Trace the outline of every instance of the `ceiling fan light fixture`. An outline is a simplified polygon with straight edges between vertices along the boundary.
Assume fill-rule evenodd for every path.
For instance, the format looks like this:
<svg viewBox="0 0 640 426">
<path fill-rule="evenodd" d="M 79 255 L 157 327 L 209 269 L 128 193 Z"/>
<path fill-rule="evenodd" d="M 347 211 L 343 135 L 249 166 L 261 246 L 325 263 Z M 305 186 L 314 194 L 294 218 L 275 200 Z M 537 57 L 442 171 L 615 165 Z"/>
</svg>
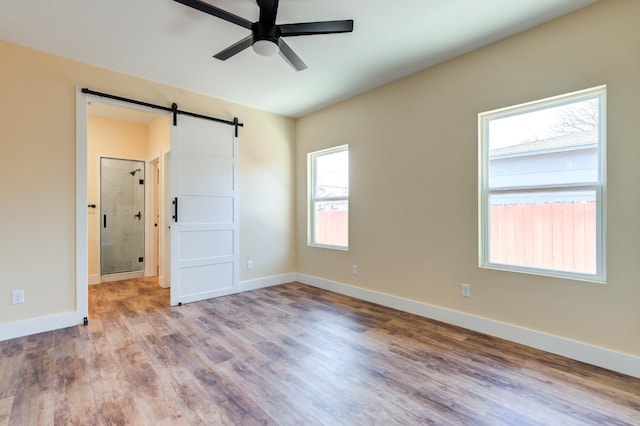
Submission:
<svg viewBox="0 0 640 426">
<path fill-rule="evenodd" d="M 279 48 L 278 44 L 271 40 L 261 39 L 263 40 L 256 40 L 252 45 L 254 52 L 262 56 L 275 56 L 279 52 Z"/>
</svg>

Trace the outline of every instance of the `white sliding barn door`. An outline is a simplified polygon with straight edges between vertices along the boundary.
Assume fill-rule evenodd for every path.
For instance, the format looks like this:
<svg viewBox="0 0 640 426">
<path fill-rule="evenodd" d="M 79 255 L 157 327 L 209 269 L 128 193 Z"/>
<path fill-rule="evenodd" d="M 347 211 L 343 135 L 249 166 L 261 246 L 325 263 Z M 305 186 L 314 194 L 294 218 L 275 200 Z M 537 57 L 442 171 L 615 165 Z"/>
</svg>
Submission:
<svg viewBox="0 0 640 426">
<path fill-rule="evenodd" d="M 173 205 L 173 215 L 177 215 L 171 222 L 171 305 L 192 302 L 235 293 L 239 287 L 238 200 L 237 139 L 234 135 L 234 126 L 179 114 L 176 126 L 172 126 L 171 143 L 171 202 L 177 201 L 177 206 Z"/>
</svg>

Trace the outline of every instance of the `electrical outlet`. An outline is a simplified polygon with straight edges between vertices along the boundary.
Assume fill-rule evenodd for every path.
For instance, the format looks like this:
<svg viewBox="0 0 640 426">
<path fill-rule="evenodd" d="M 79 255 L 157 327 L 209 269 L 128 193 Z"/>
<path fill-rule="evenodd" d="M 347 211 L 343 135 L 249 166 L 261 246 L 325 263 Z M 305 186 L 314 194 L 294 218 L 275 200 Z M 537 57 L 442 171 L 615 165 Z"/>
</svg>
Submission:
<svg viewBox="0 0 640 426">
<path fill-rule="evenodd" d="M 16 290 L 12 291 L 12 304 L 20 304 L 24 303 L 24 290 Z"/>
<path fill-rule="evenodd" d="M 470 285 L 468 284 L 463 283 L 461 286 L 461 295 L 464 297 L 469 297 L 471 296 L 471 292 Z"/>
<path fill-rule="evenodd" d="M 254 260 L 248 260 L 247 263 L 247 268 L 248 270 L 252 270 L 254 266 L 253 261 Z"/>
<path fill-rule="evenodd" d="M 358 275 L 358 265 L 352 265 L 352 275 Z"/>
</svg>

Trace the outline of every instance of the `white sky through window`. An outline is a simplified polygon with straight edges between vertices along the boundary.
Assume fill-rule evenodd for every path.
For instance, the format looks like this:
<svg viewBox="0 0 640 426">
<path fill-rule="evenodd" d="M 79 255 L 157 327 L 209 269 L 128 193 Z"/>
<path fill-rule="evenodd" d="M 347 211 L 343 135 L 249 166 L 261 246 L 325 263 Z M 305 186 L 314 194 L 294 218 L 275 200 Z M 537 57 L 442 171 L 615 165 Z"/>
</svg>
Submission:
<svg viewBox="0 0 640 426">
<path fill-rule="evenodd" d="M 547 108 L 505 117 L 493 119 L 489 122 L 490 149 L 494 149 L 521 144 L 525 142 L 548 139 L 565 134 L 559 127 L 568 120 L 581 120 L 581 116 L 587 124 L 597 112 L 598 104 L 597 99 L 588 99 L 551 108 Z"/>
<path fill-rule="evenodd" d="M 326 197 L 337 196 L 348 196 L 349 159 L 347 150 L 337 152 L 320 156 L 316 158 L 317 176 L 316 184 L 318 192 L 318 196 Z"/>
</svg>

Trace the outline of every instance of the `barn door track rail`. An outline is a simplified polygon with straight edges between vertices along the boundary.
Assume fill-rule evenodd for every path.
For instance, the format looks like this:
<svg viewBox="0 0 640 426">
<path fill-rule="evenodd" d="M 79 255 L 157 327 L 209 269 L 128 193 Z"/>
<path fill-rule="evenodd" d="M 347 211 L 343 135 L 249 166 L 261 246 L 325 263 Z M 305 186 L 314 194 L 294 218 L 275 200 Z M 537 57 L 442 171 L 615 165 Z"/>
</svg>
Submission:
<svg viewBox="0 0 640 426">
<path fill-rule="evenodd" d="M 163 106 L 110 94 L 91 90 L 87 88 L 82 88 L 81 92 L 85 94 L 93 95 L 110 99 L 161 110 L 173 113 L 173 125 L 177 126 L 177 116 L 180 114 L 202 119 L 208 120 L 235 126 L 235 136 L 238 137 L 238 128 L 244 126 L 237 117 L 234 117 L 233 121 L 191 112 L 178 109 L 178 105 L 176 103 L 172 103 L 171 107 Z"/>
</svg>

